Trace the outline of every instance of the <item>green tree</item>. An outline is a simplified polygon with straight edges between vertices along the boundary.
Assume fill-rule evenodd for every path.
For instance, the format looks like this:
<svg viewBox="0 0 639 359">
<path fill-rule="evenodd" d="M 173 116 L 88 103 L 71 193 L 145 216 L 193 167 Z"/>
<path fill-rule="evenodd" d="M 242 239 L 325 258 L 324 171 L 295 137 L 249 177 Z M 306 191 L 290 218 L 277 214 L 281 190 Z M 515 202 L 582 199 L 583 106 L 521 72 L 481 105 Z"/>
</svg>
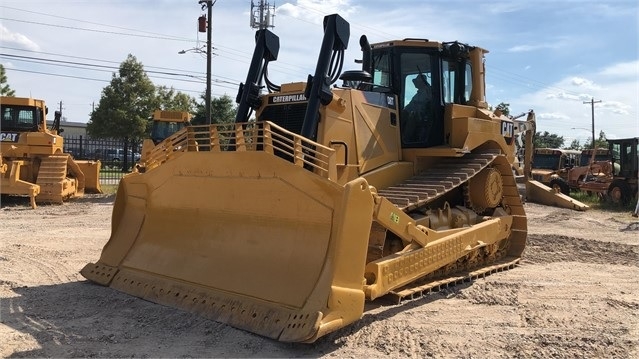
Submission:
<svg viewBox="0 0 639 359">
<path fill-rule="evenodd" d="M 560 136 L 556 134 L 551 134 L 546 131 L 542 132 L 537 132 L 533 139 L 533 144 L 534 148 L 562 148 L 563 144 L 564 144 L 564 140 L 563 136 Z"/>
<path fill-rule="evenodd" d="M 10 88 L 6 74 L 4 66 L 0 63 L 0 95 L 3 96 L 11 97 L 15 96 L 15 92 L 14 90 Z"/>
<path fill-rule="evenodd" d="M 192 112 L 195 106 L 195 99 L 188 95 L 179 91 L 176 91 L 173 87 L 169 88 L 165 86 L 158 86 L 156 94 L 156 109 L 165 110 L 181 111 Z"/>
<path fill-rule="evenodd" d="M 496 106 L 495 110 L 500 110 L 505 116 L 509 116 L 510 114 L 510 110 L 509 108 L 510 104 L 508 103 L 501 102 Z"/>
<path fill-rule="evenodd" d="M 146 136 L 147 123 L 157 103 L 156 96 L 156 88 L 145 72 L 142 64 L 133 55 L 129 54 L 126 60 L 120 64 L 118 75 L 114 73 L 110 84 L 103 89 L 101 98 L 87 125 L 87 131 L 92 137 L 101 138 L 120 138 L 140 139 Z"/>
<path fill-rule="evenodd" d="M 227 95 L 211 99 L 211 122 L 214 124 L 226 124 L 234 122 L 236 117 L 237 109 L 232 98 Z M 202 103 L 198 103 L 196 106 L 195 114 L 192 120 L 193 125 L 197 125 L 206 124 L 205 96 L 201 95 Z"/>
<path fill-rule="evenodd" d="M 569 147 L 565 149 L 572 150 L 581 150 L 582 148 L 581 144 L 580 146 L 580 142 L 578 139 L 574 139 L 571 143 Z"/>
<path fill-rule="evenodd" d="M 595 141 L 596 148 L 608 148 L 608 142 L 604 131 L 600 131 L 599 136 Z M 592 147 L 592 140 L 590 137 L 585 141 L 584 148 L 589 149 L 593 148 Z"/>
</svg>

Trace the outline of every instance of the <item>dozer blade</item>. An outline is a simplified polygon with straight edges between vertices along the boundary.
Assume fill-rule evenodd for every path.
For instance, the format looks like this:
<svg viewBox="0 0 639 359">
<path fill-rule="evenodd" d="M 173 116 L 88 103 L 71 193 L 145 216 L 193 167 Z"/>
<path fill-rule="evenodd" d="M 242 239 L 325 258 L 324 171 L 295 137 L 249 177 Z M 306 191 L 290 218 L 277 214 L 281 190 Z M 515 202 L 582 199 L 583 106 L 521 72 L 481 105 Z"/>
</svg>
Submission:
<svg viewBox="0 0 639 359">
<path fill-rule="evenodd" d="M 526 196 L 529 201 L 545 205 L 582 211 L 589 209 L 589 206 L 583 203 L 561 193 L 556 192 L 551 188 L 535 180 L 528 180 L 526 183 Z"/>
<path fill-rule="evenodd" d="M 24 161 L 18 160 L 9 160 L 7 165 L 0 155 L 0 194 L 23 195 L 29 195 L 31 207 L 35 209 L 37 207 L 35 198 L 40 192 L 40 186 L 36 184 L 20 179 L 20 174 L 21 168 L 24 164 Z"/>
<path fill-rule="evenodd" d="M 97 194 L 102 193 L 99 179 L 101 167 L 101 161 L 83 160 L 74 160 L 74 161 L 84 175 L 84 193 L 93 193 Z"/>
<path fill-rule="evenodd" d="M 97 263 L 86 265 L 80 273 L 90 280 L 151 301 L 192 311 L 214 320 L 282 341 L 313 341 L 319 336 L 360 319 L 364 309 L 364 269 L 373 208 L 372 194 L 365 180 L 358 178 L 342 187 L 299 166 L 263 152 L 192 152 L 174 153 L 175 158 L 146 173 L 134 173 L 121 180 L 113 211 L 112 234 Z"/>
</svg>

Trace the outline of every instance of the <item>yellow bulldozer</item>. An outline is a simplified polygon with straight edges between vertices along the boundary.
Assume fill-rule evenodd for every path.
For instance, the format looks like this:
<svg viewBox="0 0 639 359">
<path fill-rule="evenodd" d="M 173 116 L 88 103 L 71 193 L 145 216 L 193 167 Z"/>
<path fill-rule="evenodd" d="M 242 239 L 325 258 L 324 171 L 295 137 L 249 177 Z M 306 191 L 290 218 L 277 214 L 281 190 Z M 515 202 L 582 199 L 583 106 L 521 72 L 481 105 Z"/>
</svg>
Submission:
<svg viewBox="0 0 639 359">
<path fill-rule="evenodd" d="M 459 42 L 439 42 L 414 38 L 370 44 L 364 35 L 360 38 L 362 70 L 341 71 L 350 33 L 348 22 L 336 14 L 324 18 L 324 36 L 314 74 L 305 81 L 277 85 L 268 78 L 268 64 L 278 58 L 279 38 L 267 29 L 257 31 L 255 49 L 246 81 L 239 87 L 236 123 L 228 125 L 188 126 L 164 144 L 173 150 L 150 155 L 151 168 L 126 176 L 119 184 L 113 211 L 111 236 L 97 262 L 87 264 L 80 273 L 89 280 L 158 303 L 188 310 L 254 333 L 287 342 L 311 342 L 362 318 L 365 302 L 384 296 L 398 299 L 415 298 L 444 287 L 517 266 L 528 238 L 526 215 L 513 173 L 515 122 L 489 110 L 485 98 L 484 49 Z M 525 123 L 534 123 L 534 112 L 530 112 Z M 268 93 L 260 90 L 265 82 Z"/>
<path fill-rule="evenodd" d="M 151 132 L 149 137 L 143 141 L 142 148 L 142 152 L 140 162 L 144 162 L 151 155 L 151 151 L 159 144 L 186 126 L 190 125 L 191 117 L 190 113 L 185 111 L 155 110 L 153 114 Z"/>
<path fill-rule="evenodd" d="M 100 161 L 76 161 L 71 155 L 63 152 L 63 137 L 59 135 L 60 127 L 61 113 L 56 110 L 52 128 L 47 128 L 46 117 L 48 110 L 43 100 L 14 97 L 0 97 L 1 124 L 0 129 L 0 193 L 4 195 L 29 196 L 32 208 L 36 208 L 36 203 L 60 203 L 69 198 L 81 196 L 85 193 L 100 193 L 99 175 Z"/>
</svg>

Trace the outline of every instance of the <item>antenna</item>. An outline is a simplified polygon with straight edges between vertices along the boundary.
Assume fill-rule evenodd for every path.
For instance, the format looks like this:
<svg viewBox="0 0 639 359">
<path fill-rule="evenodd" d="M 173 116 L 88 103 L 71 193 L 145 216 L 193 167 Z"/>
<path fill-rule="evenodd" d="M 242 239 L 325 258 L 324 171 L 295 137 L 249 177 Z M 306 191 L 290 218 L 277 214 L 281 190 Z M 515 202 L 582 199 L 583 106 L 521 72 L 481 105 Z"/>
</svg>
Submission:
<svg viewBox="0 0 639 359">
<path fill-rule="evenodd" d="M 250 25 L 252 28 L 259 29 L 274 28 L 275 7 L 274 5 L 270 5 L 267 1 L 259 0 L 259 4 L 256 5 L 253 0 L 251 0 Z"/>
</svg>

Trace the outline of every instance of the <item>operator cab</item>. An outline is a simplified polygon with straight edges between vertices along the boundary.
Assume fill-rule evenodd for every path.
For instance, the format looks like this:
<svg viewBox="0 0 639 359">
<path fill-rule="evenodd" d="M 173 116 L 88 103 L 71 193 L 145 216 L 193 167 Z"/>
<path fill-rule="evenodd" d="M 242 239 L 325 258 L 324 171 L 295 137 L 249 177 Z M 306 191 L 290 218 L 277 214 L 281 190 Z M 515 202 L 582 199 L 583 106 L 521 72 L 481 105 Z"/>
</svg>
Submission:
<svg viewBox="0 0 639 359">
<path fill-rule="evenodd" d="M 470 47 L 456 42 L 440 44 L 423 39 L 406 39 L 402 40 L 371 45 L 371 70 L 373 90 L 386 89 L 397 96 L 400 115 L 401 143 L 403 148 L 423 148 L 444 145 L 446 141 L 444 133 L 444 117 L 445 105 L 451 103 L 465 105 L 470 102 L 472 86 L 472 68 L 469 56 Z"/>
<path fill-rule="evenodd" d="M 6 104 L 2 104 L 0 107 L 0 111 L 2 115 L 0 128 L 4 131 L 29 132 L 39 132 L 39 125 L 41 125 L 46 115 L 41 108 L 33 106 Z"/>
<path fill-rule="evenodd" d="M 190 124 L 191 116 L 188 112 L 182 111 L 155 110 L 153 116 L 151 135 L 150 137 L 154 145 L 157 145 L 164 140 L 185 127 Z"/>
<path fill-rule="evenodd" d="M 152 123 L 151 138 L 155 146 L 173 134 L 185 127 L 185 122 L 179 122 L 155 121 Z"/>
</svg>

